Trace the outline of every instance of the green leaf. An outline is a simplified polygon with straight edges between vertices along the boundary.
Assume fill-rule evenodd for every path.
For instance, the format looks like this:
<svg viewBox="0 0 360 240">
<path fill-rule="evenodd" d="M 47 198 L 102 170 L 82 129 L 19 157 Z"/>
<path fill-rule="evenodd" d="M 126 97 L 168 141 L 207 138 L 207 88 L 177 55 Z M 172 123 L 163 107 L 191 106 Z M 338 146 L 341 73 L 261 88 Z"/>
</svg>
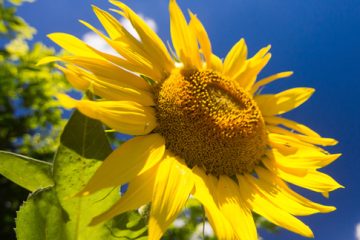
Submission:
<svg viewBox="0 0 360 240">
<path fill-rule="evenodd" d="M 114 219 L 112 225 L 113 227 L 111 231 L 112 231 L 112 235 L 118 239 L 137 239 L 139 240 L 144 238 L 147 239 L 146 232 L 147 234 L 147 228 L 145 220 L 143 216 L 141 216 L 138 212 L 134 211 L 130 212 L 128 212 L 120 215 L 115 218 Z"/>
<path fill-rule="evenodd" d="M 52 164 L 34 159 L 24 156 L 8 152 L 0 151 L 0 174 L 19 185 L 31 191 L 35 191 L 36 190 L 54 185 L 52 178 L 51 172 Z"/>
<path fill-rule="evenodd" d="M 61 136 L 61 144 L 69 149 L 73 150 L 79 155 L 85 158 L 90 158 L 99 160 L 103 160 L 110 154 L 112 150 L 105 134 L 101 123 L 100 122 L 86 117 L 79 112 L 75 111 L 72 116 L 63 132 Z"/>
<path fill-rule="evenodd" d="M 32 239 L 51 240 L 66 240 L 65 223 L 68 219 L 67 215 L 61 207 L 58 201 L 54 188 L 47 188 L 31 194 L 29 198 L 21 207 L 17 213 L 16 224 L 16 235 L 18 240 L 28 240 Z"/>
</svg>

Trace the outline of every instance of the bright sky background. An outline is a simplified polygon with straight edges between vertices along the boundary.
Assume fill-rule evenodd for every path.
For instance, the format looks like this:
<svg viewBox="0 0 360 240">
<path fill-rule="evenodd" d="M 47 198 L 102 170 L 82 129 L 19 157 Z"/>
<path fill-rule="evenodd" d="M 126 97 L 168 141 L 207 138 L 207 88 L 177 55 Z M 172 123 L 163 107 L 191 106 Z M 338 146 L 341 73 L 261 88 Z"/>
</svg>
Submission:
<svg viewBox="0 0 360 240">
<path fill-rule="evenodd" d="M 190 9 L 196 13 L 207 29 L 212 42 L 215 53 L 222 57 L 241 37 L 245 38 L 251 53 L 268 44 L 272 44 L 272 59 L 261 75 L 265 76 L 285 70 L 292 70 L 296 73 L 291 78 L 279 81 L 266 88 L 265 92 L 278 92 L 287 88 L 301 86 L 314 87 L 317 91 L 310 101 L 287 115 L 290 118 L 308 125 L 325 137 L 334 137 L 340 142 L 337 146 L 329 149 L 332 153 L 343 153 L 342 157 L 324 170 L 346 187 L 330 194 L 330 200 L 304 190 L 300 193 L 324 204 L 335 205 L 338 211 L 325 215 L 319 214 L 302 219 L 313 228 L 316 240 L 360 240 L 360 200 L 360 73 L 360 0 L 223 0 L 219 1 L 209 0 L 177 0 L 183 10 Z M 99 26 L 89 4 L 94 4 L 102 8 L 109 8 L 110 4 L 103 0 L 86 1 L 82 0 L 37 0 L 37 2 L 21 6 L 19 14 L 38 30 L 35 40 L 45 41 L 47 45 L 56 46 L 46 38 L 46 34 L 54 32 L 67 32 L 100 45 L 77 20 L 82 19 Z M 151 23 L 163 40 L 169 41 L 169 19 L 166 0 L 127 0 L 126 2 L 137 12 L 142 14 Z M 264 240 L 286 239 L 299 240 L 306 239 L 286 231 L 281 231 L 276 235 L 260 232 Z"/>
</svg>

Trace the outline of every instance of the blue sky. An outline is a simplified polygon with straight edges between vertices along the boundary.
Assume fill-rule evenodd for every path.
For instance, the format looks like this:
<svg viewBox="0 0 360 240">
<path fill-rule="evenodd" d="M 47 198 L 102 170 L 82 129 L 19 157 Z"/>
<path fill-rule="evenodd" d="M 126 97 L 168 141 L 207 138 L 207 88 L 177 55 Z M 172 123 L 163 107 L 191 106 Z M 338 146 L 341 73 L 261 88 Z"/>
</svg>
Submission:
<svg viewBox="0 0 360 240">
<path fill-rule="evenodd" d="M 302 218 L 314 231 L 317 240 L 348 240 L 355 239 L 355 227 L 360 221 L 360 144 L 360 102 L 358 98 L 360 94 L 360 1 L 356 0 L 226 0 L 219 1 L 209 0 L 177 0 L 184 10 L 189 9 L 196 13 L 207 29 L 212 42 L 215 53 L 223 58 L 235 42 L 244 37 L 252 55 L 258 49 L 268 44 L 272 44 L 272 59 L 262 74 L 264 76 L 286 70 L 292 70 L 296 73 L 291 78 L 274 83 L 264 90 L 268 92 L 277 92 L 292 87 L 302 86 L 313 87 L 317 90 L 310 101 L 286 115 L 290 118 L 308 125 L 325 137 L 333 137 L 339 140 L 338 146 L 327 149 L 334 153 L 341 152 L 344 156 L 324 170 L 346 187 L 331 194 L 329 199 L 325 199 L 317 194 L 301 191 L 305 195 L 322 203 L 336 206 L 338 211 L 325 215 L 321 214 Z M 38 0 L 34 3 L 22 5 L 18 13 L 38 30 L 35 40 L 45 41 L 47 45 L 55 46 L 46 38 L 46 34 L 53 32 L 68 32 L 81 38 L 88 30 L 76 20 L 83 19 L 97 25 L 97 21 L 91 10 L 91 3 L 103 8 L 109 8 L 110 4 L 103 0 L 86 1 L 80 0 Z M 166 0 L 128 0 L 127 2 L 135 11 L 155 20 L 158 33 L 164 41 L 169 40 L 169 20 Z M 297 240 L 306 239 L 285 231 L 281 231 L 276 235 L 260 232 L 264 239 L 292 239 Z"/>
</svg>

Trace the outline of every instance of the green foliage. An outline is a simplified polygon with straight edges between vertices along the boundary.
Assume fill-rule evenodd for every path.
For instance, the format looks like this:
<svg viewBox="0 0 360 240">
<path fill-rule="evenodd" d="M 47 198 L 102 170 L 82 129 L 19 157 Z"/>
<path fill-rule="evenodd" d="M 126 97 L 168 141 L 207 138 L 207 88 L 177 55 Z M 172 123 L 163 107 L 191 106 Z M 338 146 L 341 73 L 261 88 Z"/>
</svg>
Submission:
<svg viewBox="0 0 360 240">
<path fill-rule="evenodd" d="M 117 239 L 124 240 L 132 239 L 143 240 L 147 239 L 147 228 L 145 218 L 136 211 L 132 211 L 120 215 L 114 218 L 112 225 L 116 228 L 113 228 L 112 236 Z"/>
<path fill-rule="evenodd" d="M 55 192 L 53 188 L 40 190 L 30 195 L 29 199 L 22 205 L 16 219 L 16 230 L 18 239 L 38 239 L 65 240 L 65 223 L 68 217 L 66 213 L 62 210 Z"/>
<path fill-rule="evenodd" d="M 53 181 L 51 177 L 51 169 L 52 165 L 47 162 L 45 162 L 26 157 L 20 155 L 7 152 L 0 151 L 0 173 L 7 178 L 12 181 L 17 183 L 17 184 L 30 191 L 35 191 L 35 190 L 53 185 Z"/>
<path fill-rule="evenodd" d="M 10 39 L 17 38 L 27 39 L 31 39 L 36 30 L 28 25 L 25 20 L 20 17 L 16 15 L 17 6 L 21 5 L 24 2 L 32 2 L 32 0 L 25 0 L 27 1 L 19 0 L 10 0 L 4 3 L 4 0 L 0 0 L 0 34 L 4 35 Z"/>
<path fill-rule="evenodd" d="M 87 158 L 91 157 L 98 160 L 103 160 L 112 150 L 108 143 L 107 137 L 104 134 L 101 123 L 85 117 L 77 112 L 75 112 L 71 119 L 68 123 L 61 136 L 61 141 L 62 145 L 74 151 L 78 154 Z"/>
<path fill-rule="evenodd" d="M 57 92 L 66 90 L 68 85 L 61 74 L 54 70 L 54 66 L 50 64 L 48 65 L 36 66 L 36 63 L 43 57 L 56 54 L 54 49 L 46 47 L 41 43 L 36 43 L 31 47 L 28 46 L 27 39 L 31 39 L 35 31 L 26 22 L 16 15 L 16 6 L 0 2 L 0 37 L 9 41 L 0 51 L 0 126 L 0 149 L 19 153 L 39 158 L 45 158 L 50 159 L 56 148 L 58 140 L 58 136 L 63 126 L 61 115 L 62 113 L 53 97 Z M 21 4 L 23 1 L 16 1 L 16 4 Z"/>
<path fill-rule="evenodd" d="M 0 53 L 0 85 L 2 86 L 0 90 L 0 126 L 12 126 L 10 127 L 0 128 L 0 148 L 36 157 L 51 156 L 56 148 L 57 136 L 63 126 L 61 116 L 62 113 L 53 97 L 57 92 L 66 90 L 66 86 L 62 74 L 53 71 L 53 66 L 34 66 L 42 57 L 55 54 L 53 50 L 46 47 L 40 43 L 36 43 L 31 50 L 21 54 L 16 46 L 13 52 L 12 47 L 14 41 L 6 46 L 5 50 Z"/>
<path fill-rule="evenodd" d="M 56 92 L 67 90 L 67 85 L 62 75 L 55 70 L 53 65 L 36 66 L 37 62 L 45 56 L 56 54 L 54 49 L 49 48 L 40 43 L 36 43 L 30 47 L 26 41 L 32 38 L 36 30 L 27 24 L 16 12 L 18 6 L 25 2 L 32 2 L 28 0 L 12 0 L 6 1 L 0 0 L 0 39 L 3 44 L 0 47 L 0 149 L 30 156 L 48 161 L 53 156 L 59 141 L 58 135 L 63 127 L 62 113 L 53 97 Z M 16 239 L 13 231 L 15 212 L 19 207 L 19 205 L 27 196 L 29 192 L 12 183 L 0 175 L 0 196 L 7 196 L 0 199 L 0 239 Z M 33 177 L 20 171 L 13 171 L 18 168 L 14 164 L 7 174 L 10 179 L 16 174 L 23 174 L 24 179 Z M 32 183 L 28 181 L 20 186 L 31 189 L 36 187 L 36 178 Z"/>
<path fill-rule="evenodd" d="M 147 230 L 145 219 L 136 211 L 126 213 L 106 222 L 93 226 L 88 226 L 93 217 L 105 211 L 120 198 L 119 190 L 105 189 L 89 196 L 75 196 L 85 185 L 104 159 L 112 151 L 105 135 L 104 130 L 100 122 L 88 118 L 76 111 L 71 118 L 65 128 L 61 137 L 61 142 L 52 164 L 9 153 L 1 152 L 0 157 L 0 173 L 11 177 L 13 181 L 34 191 L 20 209 L 17 215 L 16 224 L 16 233 L 19 240 L 37 239 L 48 240 L 58 239 L 65 240 L 98 239 L 145 239 Z M 41 176 L 31 186 L 32 176 Z M 9 169 L 18 173 L 9 175 Z M 15 163 L 10 163 L 13 158 Z M 34 186 L 39 186 L 36 190 Z"/>
</svg>

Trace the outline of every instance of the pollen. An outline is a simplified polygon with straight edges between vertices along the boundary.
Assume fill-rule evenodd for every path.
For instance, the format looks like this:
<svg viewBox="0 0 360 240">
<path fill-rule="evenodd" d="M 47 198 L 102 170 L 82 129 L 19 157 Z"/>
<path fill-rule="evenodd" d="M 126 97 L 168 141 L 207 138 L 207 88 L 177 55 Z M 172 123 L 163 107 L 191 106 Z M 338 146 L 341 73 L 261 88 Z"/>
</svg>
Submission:
<svg viewBox="0 0 360 240">
<path fill-rule="evenodd" d="M 267 144 L 264 120 L 255 102 L 249 94 L 235 82 L 227 79 L 214 71 L 182 70 L 177 69 L 165 80 L 156 86 L 156 116 L 159 124 L 155 131 L 161 134 L 166 139 L 166 147 L 184 160 L 189 167 L 199 166 L 208 174 L 217 176 L 224 175 L 232 176 L 239 174 L 252 172 L 255 166 L 259 163 L 265 152 Z"/>
</svg>

